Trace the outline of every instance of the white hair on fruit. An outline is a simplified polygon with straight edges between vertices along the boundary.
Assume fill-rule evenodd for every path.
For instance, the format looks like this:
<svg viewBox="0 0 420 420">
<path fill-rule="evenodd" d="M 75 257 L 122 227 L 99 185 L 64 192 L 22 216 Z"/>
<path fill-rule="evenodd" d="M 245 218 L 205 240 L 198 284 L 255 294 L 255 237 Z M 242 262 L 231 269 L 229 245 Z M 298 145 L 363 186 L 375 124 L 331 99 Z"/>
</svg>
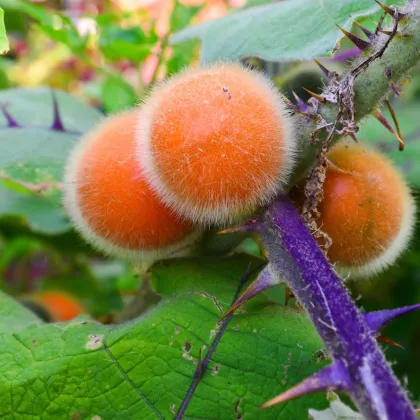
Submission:
<svg viewBox="0 0 420 420">
<path fill-rule="evenodd" d="M 77 231 L 96 249 L 110 255 L 130 260 L 134 262 L 150 265 L 155 261 L 162 258 L 167 257 L 174 253 L 181 254 L 200 236 L 200 230 L 195 230 L 185 236 L 182 240 L 158 249 L 145 248 L 139 247 L 135 249 L 116 245 L 108 235 L 100 235 L 90 226 L 89 222 L 83 212 L 81 204 L 78 195 L 78 174 L 83 164 L 83 158 L 86 150 L 97 138 L 103 130 L 112 125 L 115 120 L 120 114 L 102 119 L 95 128 L 79 140 L 72 151 L 66 165 L 63 186 L 63 198 L 64 206 Z"/>
<path fill-rule="evenodd" d="M 210 224 L 216 223 L 223 224 L 235 222 L 239 219 L 245 217 L 258 206 L 263 206 L 270 202 L 288 180 L 296 160 L 297 143 L 291 111 L 280 93 L 269 79 L 262 74 L 235 63 L 217 63 L 183 71 L 154 88 L 143 107 L 145 118 L 139 119 L 137 126 L 137 158 L 143 168 L 145 176 L 150 186 L 162 200 L 176 212 L 195 222 Z M 281 153 L 283 157 L 283 165 L 275 176 L 266 174 L 266 178 L 261 183 L 262 187 L 250 191 L 246 202 L 235 198 L 219 201 L 210 196 L 205 197 L 208 204 L 196 203 L 191 200 L 193 192 L 189 192 L 186 199 L 182 199 L 178 193 L 165 183 L 156 163 L 156 157 L 152 149 L 151 140 L 151 134 L 156 112 L 159 108 L 162 96 L 171 90 L 174 84 L 181 83 L 184 78 L 188 76 L 192 77 L 211 72 L 215 68 L 242 70 L 246 76 L 251 78 L 258 83 L 259 87 L 272 102 L 276 111 L 284 142 L 277 150 L 267 150 L 267 153 Z M 253 177 L 252 172 L 245 176 Z M 242 168 L 244 172 L 248 168 Z"/>
</svg>

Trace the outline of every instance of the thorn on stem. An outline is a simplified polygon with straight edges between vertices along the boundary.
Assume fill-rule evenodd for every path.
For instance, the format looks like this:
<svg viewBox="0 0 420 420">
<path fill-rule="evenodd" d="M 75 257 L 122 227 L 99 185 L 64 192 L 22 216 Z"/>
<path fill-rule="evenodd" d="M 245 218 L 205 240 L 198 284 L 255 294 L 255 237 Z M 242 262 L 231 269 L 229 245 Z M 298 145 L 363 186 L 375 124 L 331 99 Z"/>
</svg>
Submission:
<svg viewBox="0 0 420 420">
<path fill-rule="evenodd" d="M 400 92 L 392 80 L 392 70 L 390 67 L 386 67 L 384 73 L 392 90 L 397 97 L 400 97 Z"/>
<path fill-rule="evenodd" d="M 403 140 L 395 131 L 388 121 L 383 113 L 378 109 L 378 111 L 377 109 L 373 115 L 393 136 L 397 139 L 400 145 L 400 150 L 401 148 L 401 144 L 404 145 L 404 141 Z"/>
<path fill-rule="evenodd" d="M 386 103 L 391 115 L 397 131 L 398 136 L 397 138 L 399 142 L 399 150 L 402 151 L 404 150 L 405 144 L 402 135 L 400 127 L 394 110 L 389 100 L 385 100 Z"/>
<path fill-rule="evenodd" d="M 348 374 L 343 362 L 337 361 L 331 365 L 323 369 L 319 372 L 301 382 L 292 388 L 269 401 L 263 404 L 260 408 L 267 408 L 294 399 L 298 397 L 316 392 L 330 390 L 346 390 L 350 389 Z"/>
<path fill-rule="evenodd" d="M 320 68 L 324 74 L 324 75 L 330 79 L 337 77 L 339 75 L 335 72 L 332 72 L 327 69 L 322 63 L 317 60 L 314 60 L 314 61 Z"/>
<path fill-rule="evenodd" d="M 401 345 L 395 341 L 391 339 L 388 337 L 381 335 L 377 335 L 376 337 L 377 341 L 379 341 L 384 342 L 393 346 L 396 347 L 400 348 L 405 350 L 405 348 Z"/>
<path fill-rule="evenodd" d="M 381 3 L 377 0 L 374 1 L 383 9 L 386 14 L 388 14 L 394 18 L 398 18 L 399 20 L 403 19 L 406 15 L 399 12 Z"/>
<path fill-rule="evenodd" d="M 292 93 L 297 103 L 298 108 L 298 112 L 303 113 L 307 111 L 308 107 L 306 103 L 293 91 L 292 92 Z"/>
<path fill-rule="evenodd" d="M 399 308 L 384 310 L 377 311 L 371 312 L 364 314 L 365 321 L 369 327 L 372 331 L 377 332 L 381 329 L 387 324 L 394 319 L 398 317 L 406 314 L 415 310 L 420 310 L 420 304 L 414 304 L 416 305 L 407 306 Z"/>
<path fill-rule="evenodd" d="M 18 123 L 11 115 L 8 111 L 7 108 L 8 103 L 2 103 L 0 106 L 1 111 L 6 119 L 7 120 L 8 128 L 16 128 L 21 127 Z"/>
<path fill-rule="evenodd" d="M 233 302 L 231 306 L 228 310 L 222 317 L 220 321 L 224 319 L 229 315 L 233 314 L 234 311 L 246 303 L 258 294 L 270 287 L 281 283 L 281 279 L 272 268 L 269 263 L 253 282 L 249 286 L 241 296 Z"/>
<path fill-rule="evenodd" d="M 353 23 L 358 26 L 365 35 L 372 41 L 374 41 L 377 37 L 377 35 L 369 30 L 358 22 L 356 21 Z"/>
<path fill-rule="evenodd" d="M 254 219 L 250 219 L 243 223 L 238 224 L 224 229 L 216 232 L 216 235 L 221 235 L 229 233 L 240 232 L 257 232 L 261 229 L 261 225 L 259 219 L 255 218 Z"/>
<path fill-rule="evenodd" d="M 343 28 L 337 24 L 336 26 L 338 27 L 343 34 L 361 50 L 363 51 L 371 47 L 373 43 L 368 42 L 347 31 Z"/>
<path fill-rule="evenodd" d="M 326 102 L 326 98 L 313 92 L 309 90 L 304 87 L 301 88 L 304 90 L 310 95 L 314 98 L 321 103 L 325 103 Z"/>
<path fill-rule="evenodd" d="M 51 129 L 55 131 L 60 131 L 64 132 L 66 131 L 64 127 L 59 109 L 57 98 L 54 89 L 51 89 L 53 104 L 53 122 L 51 126 Z"/>
</svg>

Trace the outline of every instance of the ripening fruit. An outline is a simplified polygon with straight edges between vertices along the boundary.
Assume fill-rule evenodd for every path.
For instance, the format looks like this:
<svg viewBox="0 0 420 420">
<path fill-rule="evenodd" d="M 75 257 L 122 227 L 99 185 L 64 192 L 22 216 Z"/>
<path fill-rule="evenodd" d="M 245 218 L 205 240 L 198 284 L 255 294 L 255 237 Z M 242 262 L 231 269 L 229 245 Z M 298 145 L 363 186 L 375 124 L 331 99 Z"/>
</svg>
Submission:
<svg viewBox="0 0 420 420">
<path fill-rule="evenodd" d="M 346 142 L 335 145 L 328 154 L 329 163 L 324 186 L 324 198 L 319 208 L 320 217 L 317 221 L 319 228 L 331 238 L 332 244 L 328 249 L 327 254 L 332 263 L 336 263 L 342 273 L 349 272 L 363 277 L 378 272 L 394 262 L 406 247 L 410 239 L 414 225 L 415 205 L 408 188 L 398 171 L 384 156 L 364 146 Z"/>
<path fill-rule="evenodd" d="M 146 102 L 144 109 L 146 117 L 139 120 L 137 138 L 137 158 L 144 168 L 147 181 L 165 203 L 189 220 L 206 224 L 231 222 L 247 216 L 258 206 L 266 204 L 280 189 L 292 169 L 296 142 L 293 132 L 292 118 L 280 94 L 264 76 L 235 64 L 217 64 L 211 66 L 186 70 L 156 88 Z"/>
<path fill-rule="evenodd" d="M 182 219 L 160 202 L 145 182 L 141 169 L 135 158 L 135 127 L 141 113 L 137 110 L 124 112 L 118 115 L 105 118 L 99 126 L 87 135 L 78 143 L 69 160 L 65 173 L 64 201 L 66 209 L 82 236 L 96 247 L 106 253 L 134 260 L 141 259 L 147 262 L 163 257 L 191 243 L 197 235 L 191 223 Z"/>
<path fill-rule="evenodd" d="M 73 297 L 62 292 L 50 291 L 52 292 L 41 292 L 34 295 L 22 303 L 47 322 L 59 322 L 68 321 L 86 312 L 82 305 Z"/>
</svg>

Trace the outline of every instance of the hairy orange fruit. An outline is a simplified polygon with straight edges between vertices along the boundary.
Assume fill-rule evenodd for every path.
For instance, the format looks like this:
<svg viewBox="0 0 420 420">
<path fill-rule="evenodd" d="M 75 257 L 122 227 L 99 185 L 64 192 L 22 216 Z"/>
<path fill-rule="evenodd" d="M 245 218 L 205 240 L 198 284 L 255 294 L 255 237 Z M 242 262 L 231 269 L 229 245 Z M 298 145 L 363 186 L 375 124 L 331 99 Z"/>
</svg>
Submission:
<svg viewBox="0 0 420 420">
<path fill-rule="evenodd" d="M 363 276 L 373 274 L 393 263 L 406 247 L 410 239 L 414 223 L 415 205 L 405 181 L 386 157 L 364 146 L 346 142 L 335 145 L 328 154 L 329 163 L 324 186 L 324 198 L 319 208 L 320 214 L 317 226 L 331 238 L 332 243 L 328 250 L 328 255 L 331 261 L 337 264 L 341 271 Z"/>
<path fill-rule="evenodd" d="M 230 222 L 247 215 L 258 206 L 266 204 L 281 188 L 281 184 L 287 179 L 293 165 L 296 146 L 291 119 L 287 107 L 280 94 L 264 76 L 235 64 L 217 64 L 211 66 L 186 70 L 156 88 L 146 102 L 144 110 L 146 117 L 139 120 L 137 140 L 138 159 L 145 170 L 145 175 L 151 186 L 162 199 L 166 203 L 178 213 L 191 220 L 209 224 Z"/>
<path fill-rule="evenodd" d="M 34 298 L 35 302 L 41 305 L 48 314 L 51 321 L 56 322 L 68 321 L 86 312 L 83 307 L 74 297 L 63 293 L 50 291 L 52 292 L 46 292 L 38 293 Z"/>
<path fill-rule="evenodd" d="M 64 194 L 65 207 L 80 233 L 97 248 L 107 253 L 131 259 L 142 258 L 149 261 L 164 256 L 190 243 L 196 235 L 191 224 L 177 216 L 156 197 L 146 183 L 140 167 L 135 158 L 135 127 L 138 120 L 143 115 L 137 110 L 123 112 L 118 115 L 105 118 L 100 125 L 79 142 L 70 158 L 66 171 Z"/>
</svg>

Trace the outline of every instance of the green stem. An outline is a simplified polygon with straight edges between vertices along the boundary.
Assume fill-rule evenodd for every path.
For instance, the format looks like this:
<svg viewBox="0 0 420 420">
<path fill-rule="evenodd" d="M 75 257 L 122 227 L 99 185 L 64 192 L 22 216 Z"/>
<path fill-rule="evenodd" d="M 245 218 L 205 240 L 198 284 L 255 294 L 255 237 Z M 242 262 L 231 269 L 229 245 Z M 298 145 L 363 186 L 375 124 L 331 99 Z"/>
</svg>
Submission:
<svg viewBox="0 0 420 420">
<path fill-rule="evenodd" d="M 420 64 L 420 0 L 415 0 L 400 10 L 408 16 L 399 22 L 397 33 L 385 50 L 382 56 L 371 62 L 367 68 L 356 77 L 354 86 L 355 100 L 355 122 L 358 123 L 374 111 L 382 100 L 388 97 L 391 93 L 390 82 L 385 73 L 389 74 L 393 83 L 397 84 Z M 315 122 L 303 116 L 298 116 L 298 122 L 297 131 L 301 147 L 300 162 L 288 184 L 288 190 L 312 167 L 327 135 L 323 133 L 319 135 L 317 143 L 312 144 L 309 140 L 316 126 Z M 319 104 L 318 111 L 325 121 L 332 124 L 336 121 L 339 110 L 338 104 L 327 103 Z M 340 84 L 346 83 L 352 72 L 367 56 L 363 55 L 360 59 L 355 61 L 351 66 L 339 79 Z M 379 49 L 388 39 L 388 35 L 380 33 L 372 49 Z M 330 139 L 330 146 L 343 136 L 335 135 Z M 325 96 L 335 82 L 331 81 L 330 85 L 323 90 Z M 393 25 L 387 29 L 392 31 Z"/>
</svg>

